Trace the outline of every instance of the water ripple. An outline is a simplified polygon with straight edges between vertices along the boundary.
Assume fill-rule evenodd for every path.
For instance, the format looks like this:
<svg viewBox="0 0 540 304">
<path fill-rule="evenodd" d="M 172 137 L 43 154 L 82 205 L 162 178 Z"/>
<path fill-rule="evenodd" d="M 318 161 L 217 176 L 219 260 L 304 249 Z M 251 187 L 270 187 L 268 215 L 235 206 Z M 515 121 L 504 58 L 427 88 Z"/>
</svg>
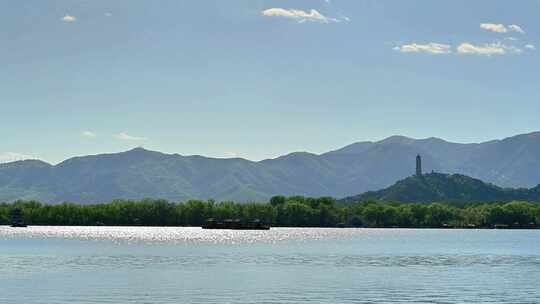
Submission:
<svg viewBox="0 0 540 304">
<path fill-rule="evenodd" d="M 24 230 L 0 226 L 0 303 L 50 304 L 89 303 L 236 303 L 456 303 L 539 303 L 540 257 L 539 231 L 408 230 L 404 229 L 307 229 L 277 228 L 270 231 L 221 231 L 192 228 L 108 227 L 30 227 Z"/>
</svg>

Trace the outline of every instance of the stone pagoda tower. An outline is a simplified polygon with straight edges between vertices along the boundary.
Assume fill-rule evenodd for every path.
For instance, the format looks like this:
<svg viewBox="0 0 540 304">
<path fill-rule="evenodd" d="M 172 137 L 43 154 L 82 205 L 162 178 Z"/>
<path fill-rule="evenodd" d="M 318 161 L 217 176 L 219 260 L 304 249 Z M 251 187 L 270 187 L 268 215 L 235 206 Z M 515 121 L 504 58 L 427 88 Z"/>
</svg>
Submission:
<svg viewBox="0 0 540 304">
<path fill-rule="evenodd" d="M 422 176 L 422 160 L 420 155 L 418 154 L 416 157 L 416 176 Z"/>
</svg>

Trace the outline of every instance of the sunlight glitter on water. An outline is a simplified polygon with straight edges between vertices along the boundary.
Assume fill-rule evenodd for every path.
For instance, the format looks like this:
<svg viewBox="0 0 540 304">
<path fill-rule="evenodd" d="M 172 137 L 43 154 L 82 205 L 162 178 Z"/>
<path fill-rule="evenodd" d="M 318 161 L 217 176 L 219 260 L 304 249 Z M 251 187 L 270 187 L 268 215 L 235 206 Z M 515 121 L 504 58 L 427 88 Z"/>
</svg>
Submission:
<svg viewBox="0 0 540 304">
<path fill-rule="evenodd" d="M 0 238 L 55 238 L 89 240 L 106 240 L 116 242 L 138 242 L 193 243 L 236 244 L 259 243 L 257 242 L 272 243 L 292 240 L 297 241 L 303 241 L 333 238 L 345 238 L 368 233 L 373 234 L 379 231 L 374 229 L 340 229 L 318 228 L 307 229 L 287 228 L 273 228 L 269 231 L 229 230 L 206 230 L 199 227 L 131 227 L 61 226 L 32 226 L 25 228 L 13 228 L 6 226 L 0 226 Z"/>
</svg>

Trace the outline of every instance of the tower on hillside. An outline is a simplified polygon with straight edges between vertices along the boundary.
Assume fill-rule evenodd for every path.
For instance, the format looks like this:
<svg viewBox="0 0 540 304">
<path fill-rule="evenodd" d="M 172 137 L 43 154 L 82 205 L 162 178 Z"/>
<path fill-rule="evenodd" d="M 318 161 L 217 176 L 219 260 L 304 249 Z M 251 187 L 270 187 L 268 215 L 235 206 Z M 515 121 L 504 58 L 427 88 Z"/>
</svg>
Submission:
<svg viewBox="0 0 540 304">
<path fill-rule="evenodd" d="M 422 163 L 421 156 L 418 154 L 416 157 L 416 175 L 418 176 L 422 176 Z"/>
</svg>

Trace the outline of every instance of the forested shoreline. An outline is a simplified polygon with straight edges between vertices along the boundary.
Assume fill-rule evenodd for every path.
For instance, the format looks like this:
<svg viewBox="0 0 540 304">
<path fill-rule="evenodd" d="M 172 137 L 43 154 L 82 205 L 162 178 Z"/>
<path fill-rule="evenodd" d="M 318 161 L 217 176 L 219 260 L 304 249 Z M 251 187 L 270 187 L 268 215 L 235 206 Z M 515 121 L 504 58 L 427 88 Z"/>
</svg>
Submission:
<svg viewBox="0 0 540 304">
<path fill-rule="evenodd" d="M 21 210 L 24 222 L 30 225 L 71 225 L 90 226 L 95 225 L 128 226 L 200 226 L 208 219 L 212 218 L 217 220 L 238 219 L 244 222 L 250 222 L 257 219 L 272 226 L 293 227 L 362 227 L 385 228 L 397 227 L 404 228 L 534 228 L 540 227 L 540 204 L 529 202 L 491 203 L 477 203 L 458 206 L 442 203 L 420 204 L 398 204 L 378 202 L 361 202 L 349 204 L 338 204 L 335 199 L 327 197 L 317 198 L 275 196 L 267 203 L 252 203 L 242 204 L 231 202 L 223 202 L 192 200 L 182 203 L 174 203 L 163 200 L 146 199 L 142 200 L 116 200 L 109 203 L 86 205 L 67 203 L 56 205 L 49 205 L 34 201 L 21 201 L 0 204 L 0 225 L 7 225 L 11 223 L 10 213 L 15 209 Z"/>
</svg>

